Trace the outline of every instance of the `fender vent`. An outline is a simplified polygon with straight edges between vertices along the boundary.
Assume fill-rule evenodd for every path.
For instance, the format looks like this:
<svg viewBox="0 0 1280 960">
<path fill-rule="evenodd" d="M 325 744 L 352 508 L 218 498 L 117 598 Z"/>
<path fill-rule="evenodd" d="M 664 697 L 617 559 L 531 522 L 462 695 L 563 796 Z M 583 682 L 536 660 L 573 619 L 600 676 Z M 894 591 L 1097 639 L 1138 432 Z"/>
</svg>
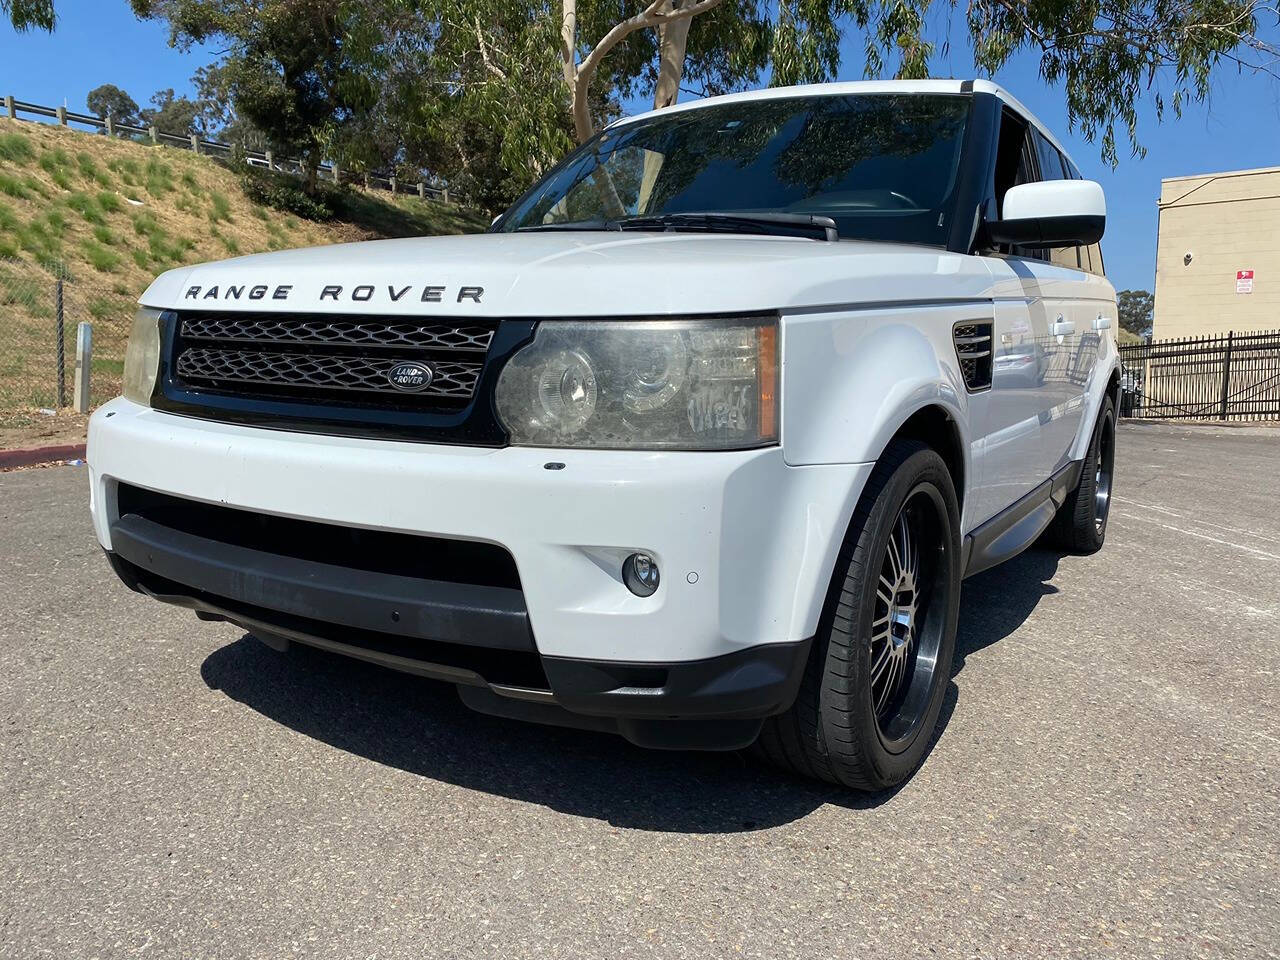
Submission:
<svg viewBox="0 0 1280 960">
<path fill-rule="evenodd" d="M 956 325 L 953 329 L 953 339 L 956 353 L 967 389 L 972 393 L 990 388 L 992 383 L 992 347 L 993 325 L 989 322 L 983 323 L 967 323 Z"/>
</svg>

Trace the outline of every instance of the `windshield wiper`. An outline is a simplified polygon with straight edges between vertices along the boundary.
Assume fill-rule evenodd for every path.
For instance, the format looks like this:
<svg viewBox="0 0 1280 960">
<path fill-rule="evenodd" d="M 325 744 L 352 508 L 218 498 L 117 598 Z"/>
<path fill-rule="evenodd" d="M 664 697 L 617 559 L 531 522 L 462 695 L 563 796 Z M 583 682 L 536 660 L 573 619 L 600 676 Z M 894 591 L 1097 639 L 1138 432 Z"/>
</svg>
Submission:
<svg viewBox="0 0 1280 960">
<path fill-rule="evenodd" d="M 620 230 L 703 230 L 710 232 L 744 232 L 788 236 L 808 236 L 827 241 L 839 241 L 838 229 L 834 219 L 824 216 L 795 213 L 766 213 L 689 212 L 630 217 L 609 221 L 605 227 Z"/>
<path fill-rule="evenodd" d="M 585 220 L 583 221 L 569 221 L 534 224 L 517 227 L 515 232 L 550 231 L 602 231 L 616 228 L 602 220 Z"/>
</svg>

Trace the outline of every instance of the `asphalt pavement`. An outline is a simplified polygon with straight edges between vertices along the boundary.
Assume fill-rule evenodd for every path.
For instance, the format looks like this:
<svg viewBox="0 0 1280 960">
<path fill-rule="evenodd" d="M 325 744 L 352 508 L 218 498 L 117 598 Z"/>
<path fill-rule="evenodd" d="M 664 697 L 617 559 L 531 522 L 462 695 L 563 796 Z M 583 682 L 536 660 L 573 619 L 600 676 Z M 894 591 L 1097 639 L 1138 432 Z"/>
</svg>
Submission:
<svg viewBox="0 0 1280 960">
<path fill-rule="evenodd" d="M 1093 558 L 1034 551 L 965 583 L 957 668 L 937 741 L 921 772 L 898 792 L 867 798 L 781 775 L 738 754 L 650 754 L 613 737 L 494 720 L 467 712 L 452 688 L 303 649 L 281 657 L 227 624 L 209 624 L 126 591 L 112 576 L 88 528 L 86 471 L 72 466 L 0 476 L 0 957 L 361 957 L 539 958 L 1280 957 L 1280 431 L 1133 425 L 1120 429 L 1115 505 L 1106 548 Z"/>
</svg>

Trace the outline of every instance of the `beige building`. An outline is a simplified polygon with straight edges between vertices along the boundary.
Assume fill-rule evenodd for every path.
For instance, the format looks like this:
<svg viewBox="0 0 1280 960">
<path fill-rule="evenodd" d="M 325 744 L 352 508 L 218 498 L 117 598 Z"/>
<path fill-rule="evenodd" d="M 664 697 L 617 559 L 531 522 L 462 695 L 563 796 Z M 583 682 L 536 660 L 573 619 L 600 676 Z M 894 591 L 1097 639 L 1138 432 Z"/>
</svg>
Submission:
<svg viewBox="0 0 1280 960">
<path fill-rule="evenodd" d="M 1223 333 L 1280 329 L 1280 167 L 1163 179 L 1159 213 L 1153 336 L 1159 339 Z"/>
</svg>

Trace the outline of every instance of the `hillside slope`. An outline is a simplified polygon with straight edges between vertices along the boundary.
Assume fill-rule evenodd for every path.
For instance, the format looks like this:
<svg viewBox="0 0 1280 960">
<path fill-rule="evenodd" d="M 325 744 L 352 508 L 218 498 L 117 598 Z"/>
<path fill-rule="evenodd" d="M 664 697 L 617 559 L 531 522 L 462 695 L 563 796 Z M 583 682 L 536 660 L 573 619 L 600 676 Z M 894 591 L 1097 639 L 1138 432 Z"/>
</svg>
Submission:
<svg viewBox="0 0 1280 960">
<path fill-rule="evenodd" d="M 338 219 L 315 222 L 253 202 L 235 172 L 211 158 L 168 147 L 156 147 L 63 128 L 0 118 L 0 447 L 15 445 L 15 430 L 43 424 L 36 408 L 54 406 L 56 393 L 55 275 L 62 275 L 67 358 L 72 357 L 76 324 L 85 319 L 94 322 L 93 398 L 97 403 L 117 394 L 125 344 L 137 297 L 156 275 L 172 267 L 255 252 L 366 239 L 479 231 L 487 224 L 483 216 L 455 206 L 381 191 L 344 190 Z M 68 395 L 73 372 L 68 359 L 66 377 Z"/>
</svg>

